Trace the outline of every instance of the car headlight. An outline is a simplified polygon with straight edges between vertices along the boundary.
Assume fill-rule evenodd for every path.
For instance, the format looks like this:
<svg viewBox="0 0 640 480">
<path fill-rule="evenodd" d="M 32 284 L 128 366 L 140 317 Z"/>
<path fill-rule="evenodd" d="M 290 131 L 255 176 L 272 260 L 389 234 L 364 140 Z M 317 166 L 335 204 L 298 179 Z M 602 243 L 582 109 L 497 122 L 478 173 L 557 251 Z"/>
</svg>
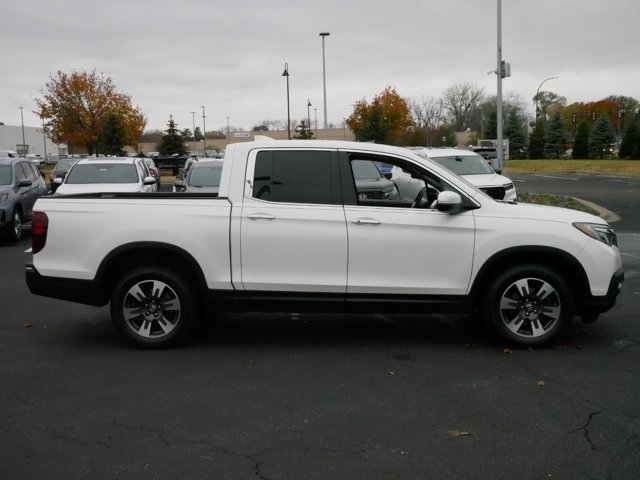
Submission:
<svg viewBox="0 0 640 480">
<path fill-rule="evenodd" d="M 617 237 L 613 229 L 608 225 L 588 223 L 573 223 L 573 226 L 585 234 L 594 239 L 602 242 L 610 246 L 617 246 Z"/>
<path fill-rule="evenodd" d="M 9 196 L 7 193 L 3 193 L 5 194 L 0 194 L 0 204 L 1 204 L 7 201 Z"/>
<path fill-rule="evenodd" d="M 507 183 L 509 184 L 505 184 L 504 187 L 505 191 L 511 190 L 515 188 L 514 187 L 513 183 Z"/>
</svg>

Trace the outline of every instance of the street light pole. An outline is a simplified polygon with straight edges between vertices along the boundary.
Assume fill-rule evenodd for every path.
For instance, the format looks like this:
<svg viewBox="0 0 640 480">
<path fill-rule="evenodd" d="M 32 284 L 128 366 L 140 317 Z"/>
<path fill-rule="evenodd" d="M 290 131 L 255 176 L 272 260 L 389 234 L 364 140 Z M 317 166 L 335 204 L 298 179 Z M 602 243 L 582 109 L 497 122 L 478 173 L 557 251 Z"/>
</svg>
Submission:
<svg viewBox="0 0 640 480">
<path fill-rule="evenodd" d="M 193 114 L 192 115 L 193 131 L 193 150 L 194 154 L 195 154 L 197 150 L 196 145 L 195 128 L 195 112 L 193 111 L 189 113 Z"/>
<path fill-rule="evenodd" d="M 205 105 L 201 106 L 202 110 L 203 128 L 203 153 L 206 157 L 206 134 L 205 117 L 206 119 L 205 110 Z"/>
<path fill-rule="evenodd" d="M 311 131 L 310 118 L 310 108 L 312 105 L 310 101 L 310 99 L 308 99 L 307 108 L 308 116 L 307 120 L 308 119 L 307 127 L 309 131 Z"/>
<path fill-rule="evenodd" d="M 287 103 L 287 131 L 288 139 L 291 140 L 291 131 L 290 124 L 291 126 L 290 115 L 290 107 L 289 84 L 289 80 L 288 63 L 285 63 L 284 67 L 284 71 L 282 74 L 282 76 L 286 77 L 286 81 Z"/>
<path fill-rule="evenodd" d="M 230 129 L 229 124 L 229 116 L 226 116 L 227 124 L 227 128 L 226 143 L 228 146 L 229 142 L 229 133 Z"/>
<path fill-rule="evenodd" d="M 502 81 L 503 77 L 502 52 L 501 10 L 501 0 L 497 0 L 497 67 L 496 71 L 497 81 L 496 111 L 497 115 L 497 146 L 496 150 L 497 154 L 497 166 L 494 167 L 502 170 L 504 161 L 503 138 L 503 119 L 502 96 Z"/>
<path fill-rule="evenodd" d="M 317 110 L 319 109 L 315 108 L 314 108 L 315 126 L 315 135 L 316 139 L 318 138 L 318 134 L 317 129 L 318 131 Z"/>
<path fill-rule="evenodd" d="M 331 34 L 328 32 L 323 32 L 318 35 L 322 37 L 322 50 L 323 72 L 323 89 L 324 111 L 324 138 L 327 139 L 328 132 L 327 131 L 328 126 L 327 115 L 327 109 L 326 86 L 326 74 L 325 51 L 325 37 Z"/>
<path fill-rule="evenodd" d="M 21 115 L 22 135 L 23 143 L 22 148 L 22 152 L 23 150 L 22 156 L 25 157 L 27 152 L 25 151 L 26 147 L 25 134 L 24 127 L 23 112 L 23 108 L 24 107 L 20 106 Z"/>
<path fill-rule="evenodd" d="M 536 121 L 540 114 L 538 107 L 538 100 L 539 93 L 541 88 L 544 83 L 550 80 L 560 78 L 557 76 L 553 76 L 545 79 L 541 82 L 536 92 L 535 101 L 535 115 Z"/>
</svg>

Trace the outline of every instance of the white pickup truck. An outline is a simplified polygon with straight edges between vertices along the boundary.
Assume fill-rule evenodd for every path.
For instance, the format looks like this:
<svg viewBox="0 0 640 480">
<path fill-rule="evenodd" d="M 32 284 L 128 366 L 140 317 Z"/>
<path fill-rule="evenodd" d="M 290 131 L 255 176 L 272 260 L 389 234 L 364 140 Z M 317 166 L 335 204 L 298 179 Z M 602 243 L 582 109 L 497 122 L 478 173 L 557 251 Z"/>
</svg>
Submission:
<svg viewBox="0 0 640 480">
<path fill-rule="evenodd" d="M 119 331 L 136 344 L 145 347 L 169 346 L 184 339 L 197 321 L 216 310 L 257 311 L 304 311 L 427 312 L 447 310 L 470 310 L 504 338 L 517 345 L 539 345 L 552 341 L 576 314 L 590 322 L 612 307 L 625 279 L 615 234 L 608 224 L 598 217 L 572 210 L 496 201 L 444 168 L 406 149 L 373 144 L 325 141 L 264 141 L 230 145 L 225 154 L 219 194 L 162 193 L 148 194 L 105 193 L 40 198 L 34 208 L 32 234 L 33 264 L 25 266 L 28 286 L 34 294 L 99 306 L 110 304 L 112 318 Z M 359 194 L 353 167 L 364 162 L 391 165 L 403 170 L 405 178 L 423 185 L 412 202 L 382 190 L 377 195 L 368 181 L 366 194 Z"/>
</svg>

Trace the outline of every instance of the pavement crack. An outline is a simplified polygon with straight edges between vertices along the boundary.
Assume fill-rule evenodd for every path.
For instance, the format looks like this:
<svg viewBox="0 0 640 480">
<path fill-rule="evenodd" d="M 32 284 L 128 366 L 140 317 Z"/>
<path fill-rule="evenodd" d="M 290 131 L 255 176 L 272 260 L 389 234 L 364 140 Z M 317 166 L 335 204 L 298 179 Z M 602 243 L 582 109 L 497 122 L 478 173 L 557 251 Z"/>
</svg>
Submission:
<svg viewBox="0 0 640 480">
<path fill-rule="evenodd" d="M 568 435 L 578 432 L 582 431 L 586 440 L 589 444 L 591 449 L 594 451 L 599 451 L 595 444 L 591 438 L 589 429 L 591 422 L 595 416 L 600 414 L 603 412 L 600 410 L 590 413 L 586 422 L 583 426 L 568 432 Z"/>
</svg>

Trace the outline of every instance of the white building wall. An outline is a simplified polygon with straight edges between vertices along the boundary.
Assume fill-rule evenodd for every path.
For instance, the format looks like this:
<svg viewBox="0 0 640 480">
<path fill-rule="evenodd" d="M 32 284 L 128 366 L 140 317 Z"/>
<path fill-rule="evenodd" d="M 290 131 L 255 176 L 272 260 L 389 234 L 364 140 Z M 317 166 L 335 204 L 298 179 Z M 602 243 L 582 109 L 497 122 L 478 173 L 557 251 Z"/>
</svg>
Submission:
<svg viewBox="0 0 640 480">
<path fill-rule="evenodd" d="M 67 146 L 63 144 L 59 145 L 52 142 L 49 138 L 44 136 L 41 128 L 24 126 L 24 134 L 25 144 L 29 147 L 26 153 L 39 155 L 45 157 L 45 140 L 46 142 L 46 155 L 67 154 Z M 19 151 L 19 146 L 23 145 L 22 126 L 0 125 L 0 150 L 10 150 Z"/>
</svg>

